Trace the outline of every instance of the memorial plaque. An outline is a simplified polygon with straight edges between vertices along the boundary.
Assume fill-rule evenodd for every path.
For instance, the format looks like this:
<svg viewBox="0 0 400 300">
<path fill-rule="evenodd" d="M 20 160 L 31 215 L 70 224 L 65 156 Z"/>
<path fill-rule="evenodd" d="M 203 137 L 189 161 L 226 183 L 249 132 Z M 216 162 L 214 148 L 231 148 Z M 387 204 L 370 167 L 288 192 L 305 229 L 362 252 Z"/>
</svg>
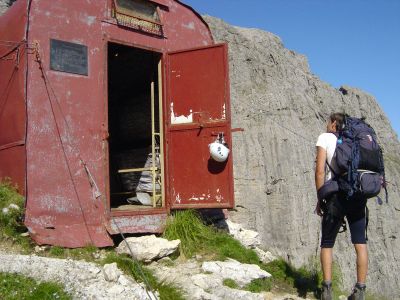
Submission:
<svg viewBox="0 0 400 300">
<path fill-rule="evenodd" d="M 51 39 L 50 42 L 50 69 L 52 70 L 70 73 L 84 75 L 88 76 L 88 55 L 87 46 L 79 44 L 57 40 Z"/>
</svg>

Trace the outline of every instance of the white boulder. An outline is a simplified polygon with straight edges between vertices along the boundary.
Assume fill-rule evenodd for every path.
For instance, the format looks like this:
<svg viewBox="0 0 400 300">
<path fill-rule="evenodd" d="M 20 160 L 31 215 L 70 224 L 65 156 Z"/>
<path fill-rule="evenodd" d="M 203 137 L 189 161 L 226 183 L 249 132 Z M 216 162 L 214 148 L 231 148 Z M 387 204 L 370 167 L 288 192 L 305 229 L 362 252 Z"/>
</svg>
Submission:
<svg viewBox="0 0 400 300">
<path fill-rule="evenodd" d="M 180 244 L 180 240 L 169 241 L 165 239 L 156 237 L 155 235 L 147 235 L 149 236 L 134 237 L 130 237 L 125 240 L 127 241 L 122 241 L 116 249 L 116 252 L 120 254 L 125 253 L 131 255 L 133 254 L 134 258 L 141 261 L 148 262 L 167 256 L 175 252 Z M 130 245 L 128 249 L 126 242 Z M 132 252 L 130 252 L 129 248 L 130 248 Z"/>
<path fill-rule="evenodd" d="M 273 261 L 277 259 L 276 255 L 275 257 L 271 252 L 267 251 L 265 251 L 257 247 L 255 247 L 254 250 L 257 254 L 260 259 L 260 261 L 264 263 L 268 263 Z"/>
<path fill-rule="evenodd" d="M 255 231 L 247 229 L 244 228 L 241 224 L 235 223 L 229 220 L 223 220 L 225 226 L 229 230 L 229 234 L 233 236 L 235 239 L 239 240 L 241 244 L 248 248 L 253 248 L 257 246 L 261 245 L 261 241 L 259 237 L 259 233 Z"/>
<path fill-rule="evenodd" d="M 103 270 L 103 272 L 105 280 L 112 282 L 117 282 L 120 276 L 123 274 L 121 270 L 118 269 L 117 265 L 118 264 L 114 262 L 114 263 L 104 265 Z"/>
<path fill-rule="evenodd" d="M 250 282 L 255 279 L 271 277 L 271 274 L 261 269 L 259 266 L 251 264 L 244 264 L 232 259 L 223 262 L 219 261 L 215 261 L 205 262 L 202 265 L 202 270 L 205 272 L 210 272 L 220 276 L 224 279 L 231 279 L 235 281 L 238 285 L 242 287 Z"/>
</svg>

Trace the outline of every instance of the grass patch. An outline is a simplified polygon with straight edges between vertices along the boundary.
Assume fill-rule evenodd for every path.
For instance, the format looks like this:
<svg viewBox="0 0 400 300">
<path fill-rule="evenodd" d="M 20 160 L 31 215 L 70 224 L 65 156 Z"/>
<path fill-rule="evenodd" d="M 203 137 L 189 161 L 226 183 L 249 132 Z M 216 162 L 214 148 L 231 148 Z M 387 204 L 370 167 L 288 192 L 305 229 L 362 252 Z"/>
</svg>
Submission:
<svg viewBox="0 0 400 300">
<path fill-rule="evenodd" d="M 341 288 L 343 285 L 343 276 L 340 268 L 338 264 L 334 262 L 333 261 L 332 270 L 332 289 L 334 294 L 339 295 L 345 295 L 348 293 L 343 291 L 342 292 Z M 322 279 L 321 277 L 321 281 L 322 283 Z"/>
<path fill-rule="evenodd" d="M 193 210 L 185 210 L 181 211 L 176 211 L 175 214 L 168 219 L 166 228 L 163 235 L 166 239 L 171 240 L 180 239 L 181 241 L 179 248 L 181 254 L 182 254 L 186 257 L 191 257 L 193 254 L 198 253 L 200 248 L 203 248 L 204 243 L 206 243 L 214 237 L 214 233 L 211 227 L 205 226 L 201 220 L 198 214 Z"/>
<path fill-rule="evenodd" d="M 225 232 L 220 231 L 210 226 L 205 225 L 198 213 L 193 210 L 186 210 L 182 211 L 176 211 L 174 215 L 169 218 L 167 222 L 167 226 L 163 236 L 168 240 L 181 239 L 180 249 L 180 253 L 189 258 L 196 254 L 203 254 L 206 258 L 210 258 L 220 260 L 226 260 L 228 257 L 234 259 L 242 263 L 257 264 L 259 263 L 259 259 L 255 251 L 246 248 L 238 241 Z"/>
<path fill-rule="evenodd" d="M 142 263 L 133 261 L 133 259 L 126 255 L 119 255 L 115 253 L 109 253 L 107 257 L 102 261 L 102 265 L 116 262 L 119 269 L 120 269 L 126 274 L 131 276 L 138 282 L 145 282 L 143 275 L 152 290 L 157 290 L 160 295 L 160 300 L 182 300 L 184 299 L 182 291 L 170 284 L 163 282 L 159 282 L 149 269 L 145 267 Z"/>
<path fill-rule="evenodd" d="M 90 262 L 97 262 L 98 260 L 95 255 L 97 253 L 101 250 L 94 246 L 88 246 L 81 248 L 76 248 L 72 249 L 56 246 L 52 246 L 48 249 L 38 255 L 49 257 L 63 258 L 65 259 L 84 260 Z M 101 251 L 111 252 L 113 250 L 107 249 L 102 249 Z"/>
<path fill-rule="evenodd" d="M 239 285 L 232 279 L 227 278 L 229 279 L 224 279 L 223 281 L 223 285 L 229 287 L 229 288 L 238 289 L 239 287 Z"/>
<path fill-rule="evenodd" d="M 265 291 L 269 292 L 272 288 L 273 282 L 272 278 L 259 278 L 261 279 L 257 279 L 253 280 L 248 284 L 243 289 L 254 293 L 259 293 Z"/>
<path fill-rule="evenodd" d="M 18 193 L 17 187 L 13 185 L 9 179 L 5 179 L 0 182 L 0 240 L 15 243 L 23 247 L 21 249 L 27 251 L 32 249 L 31 241 L 29 237 L 22 237 L 21 234 L 27 231 L 27 230 L 23 223 L 24 207 L 25 200 L 23 196 Z"/>
<path fill-rule="evenodd" d="M 273 285 L 282 286 L 290 286 L 295 288 L 297 292 L 300 297 L 306 297 L 308 293 L 314 293 L 314 295 L 318 297 L 318 291 L 320 287 L 320 283 L 322 278 L 321 272 L 316 270 L 318 269 L 314 266 L 308 268 L 304 267 L 297 269 L 292 266 L 282 259 L 280 259 L 261 266 L 261 267 L 272 275 L 271 281 Z"/>
<path fill-rule="evenodd" d="M 17 188 L 13 186 L 9 180 L 0 182 L 0 232 L 2 237 L 15 238 L 25 231 L 26 229 L 22 222 L 22 219 L 24 211 L 24 198 L 17 192 Z"/>
<path fill-rule="evenodd" d="M 0 291 L 1 299 L 6 300 L 17 300 L 21 299 L 32 300 L 70 300 L 73 298 L 64 291 L 62 286 L 58 284 L 49 282 L 44 282 L 40 283 L 31 278 L 16 274 L 12 274 L 0 273 Z"/>
<path fill-rule="evenodd" d="M 64 249 L 65 253 L 65 254 L 68 258 L 77 259 L 83 259 L 87 261 L 95 261 L 94 254 L 95 253 L 98 251 L 98 248 L 94 246 L 90 245 L 87 246 L 82 248 L 68 249 Z"/>
<path fill-rule="evenodd" d="M 65 249 L 61 247 L 57 246 L 54 246 L 50 248 L 49 253 L 50 255 L 58 258 L 63 257 L 64 257 L 65 253 Z"/>
<path fill-rule="evenodd" d="M 264 278 L 252 280 L 249 284 L 245 285 L 242 289 L 237 282 L 232 279 L 227 278 L 223 280 L 223 285 L 233 289 L 236 289 L 248 291 L 255 293 L 258 293 L 266 291 L 270 291 L 272 288 L 272 282 L 271 278 Z"/>
<path fill-rule="evenodd" d="M 227 258 L 231 258 L 236 260 L 242 263 L 253 264 L 259 264 L 259 259 L 255 251 L 251 249 L 248 249 L 239 242 L 225 232 L 214 231 L 213 238 L 206 241 L 203 245 L 203 251 L 215 254 L 215 259 L 222 260 L 226 260 Z"/>
</svg>

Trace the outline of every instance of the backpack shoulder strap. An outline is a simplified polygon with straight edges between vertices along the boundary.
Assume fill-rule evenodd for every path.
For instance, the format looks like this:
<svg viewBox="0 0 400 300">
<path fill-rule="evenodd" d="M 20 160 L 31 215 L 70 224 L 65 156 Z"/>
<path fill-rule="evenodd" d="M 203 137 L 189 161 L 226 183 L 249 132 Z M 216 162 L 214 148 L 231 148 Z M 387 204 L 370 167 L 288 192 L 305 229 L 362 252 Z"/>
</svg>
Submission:
<svg viewBox="0 0 400 300">
<path fill-rule="evenodd" d="M 334 171 L 332 167 L 328 162 L 326 159 L 326 164 L 329 168 L 330 170 L 334 175 L 334 177 L 338 177 L 338 174 Z"/>
<path fill-rule="evenodd" d="M 338 174 L 334 171 L 332 167 L 328 162 L 326 159 L 326 164 L 334 175 L 334 177 L 338 177 L 339 174 Z M 335 135 L 337 139 L 340 139 L 340 133 L 338 132 L 331 132 L 331 134 Z M 336 149 L 335 150 L 336 152 Z"/>
<path fill-rule="evenodd" d="M 367 242 L 368 240 L 368 232 L 369 216 L 369 210 L 366 204 L 365 208 L 366 222 L 365 232 L 366 240 Z"/>
</svg>

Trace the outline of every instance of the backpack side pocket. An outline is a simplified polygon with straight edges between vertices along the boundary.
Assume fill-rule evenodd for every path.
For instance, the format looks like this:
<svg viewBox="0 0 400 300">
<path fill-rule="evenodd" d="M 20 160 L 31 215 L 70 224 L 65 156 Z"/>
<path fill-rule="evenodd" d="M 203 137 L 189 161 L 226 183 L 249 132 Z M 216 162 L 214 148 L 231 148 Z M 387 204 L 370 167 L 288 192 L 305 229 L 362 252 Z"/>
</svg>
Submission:
<svg viewBox="0 0 400 300">
<path fill-rule="evenodd" d="M 333 194 L 339 191 L 339 187 L 337 181 L 332 179 L 331 179 L 327 181 L 318 189 L 317 194 L 319 200 L 326 200 L 330 198 Z"/>
<path fill-rule="evenodd" d="M 382 176 L 378 173 L 367 171 L 365 172 L 360 172 L 359 175 L 359 179 L 360 189 L 361 195 L 367 198 L 371 198 L 376 196 L 380 193 L 382 184 Z"/>
</svg>

